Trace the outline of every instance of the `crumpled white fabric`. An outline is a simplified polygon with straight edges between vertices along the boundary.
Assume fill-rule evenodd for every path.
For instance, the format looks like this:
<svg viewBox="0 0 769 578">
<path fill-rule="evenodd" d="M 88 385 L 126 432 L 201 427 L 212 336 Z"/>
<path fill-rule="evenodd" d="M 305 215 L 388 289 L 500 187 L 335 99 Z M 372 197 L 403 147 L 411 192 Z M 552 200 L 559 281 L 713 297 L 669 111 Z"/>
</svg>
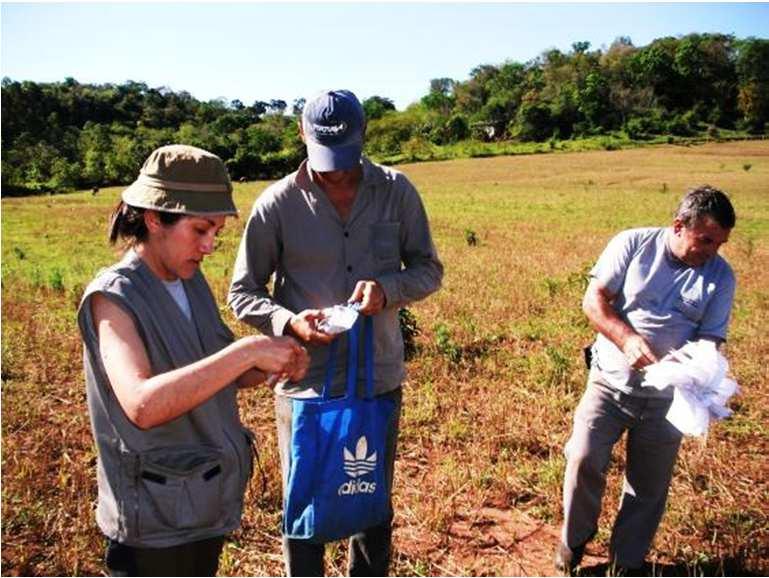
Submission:
<svg viewBox="0 0 769 578">
<path fill-rule="evenodd" d="M 358 310 L 360 306 L 359 302 L 350 304 L 336 305 L 322 309 L 322 313 L 326 316 L 318 324 L 318 329 L 326 333 L 335 335 L 347 331 L 353 327 L 359 315 Z"/>
<path fill-rule="evenodd" d="M 731 415 L 732 411 L 726 404 L 732 395 L 739 393 L 738 383 L 727 376 L 729 366 L 727 360 L 718 350 L 715 343 L 709 340 L 700 340 L 693 342 L 689 342 L 679 349 L 670 353 L 657 363 L 645 367 L 645 376 L 642 386 L 655 387 L 660 390 L 670 385 L 674 386 L 674 395 L 672 404 L 666 416 L 667 420 L 685 435 L 702 436 L 707 434 L 711 419 L 722 419 Z"/>
</svg>

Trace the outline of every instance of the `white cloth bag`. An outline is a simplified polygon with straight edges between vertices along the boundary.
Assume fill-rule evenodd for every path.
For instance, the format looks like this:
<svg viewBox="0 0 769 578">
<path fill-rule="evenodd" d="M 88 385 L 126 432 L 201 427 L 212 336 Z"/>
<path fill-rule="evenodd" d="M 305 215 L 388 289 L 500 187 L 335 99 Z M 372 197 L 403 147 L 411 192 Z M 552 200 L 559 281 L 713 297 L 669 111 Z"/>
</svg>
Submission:
<svg viewBox="0 0 769 578">
<path fill-rule="evenodd" d="M 704 339 L 691 342 L 665 356 L 662 360 L 645 368 L 645 376 L 642 386 L 654 387 L 660 390 L 672 385 L 674 389 L 673 402 L 666 416 L 669 422 L 685 435 L 698 436 L 706 435 L 711 419 L 722 419 L 731 415 L 732 411 L 726 405 L 730 397 L 740 391 L 736 382 L 727 376 L 729 365 L 725 357 L 718 350 L 714 341 Z"/>
</svg>

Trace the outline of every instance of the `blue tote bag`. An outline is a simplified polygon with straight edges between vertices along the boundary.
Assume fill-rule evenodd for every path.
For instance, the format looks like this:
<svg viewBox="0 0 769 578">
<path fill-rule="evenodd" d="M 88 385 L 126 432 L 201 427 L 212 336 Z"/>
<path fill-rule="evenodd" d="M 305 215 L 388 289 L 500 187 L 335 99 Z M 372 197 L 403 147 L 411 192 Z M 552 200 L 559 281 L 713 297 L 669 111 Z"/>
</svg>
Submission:
<svg viewBox="0 0 769 578">
<path fill-rule="evenodd" d="M 365 395 L 359 398 L 357 390 L 358 351 L 361 317 L 348 333 L 347 385 L 345 397 L 332 398 L 330 394 L 337 340 L 332 342 L 322 396 L 316 398 L 292 400 L 292 433 L 288 482 L 284 499 L 283 533 L 286 537 L 324 543 L 347 537 L 366 529 L 386 522 L 392 515 L 385 463 L 387 427 L 395 408 L 395 401 L 387 398 L 375 398 L 373 394 L 373 319 L 366 315 L 364 333 Z"/>
</svg>

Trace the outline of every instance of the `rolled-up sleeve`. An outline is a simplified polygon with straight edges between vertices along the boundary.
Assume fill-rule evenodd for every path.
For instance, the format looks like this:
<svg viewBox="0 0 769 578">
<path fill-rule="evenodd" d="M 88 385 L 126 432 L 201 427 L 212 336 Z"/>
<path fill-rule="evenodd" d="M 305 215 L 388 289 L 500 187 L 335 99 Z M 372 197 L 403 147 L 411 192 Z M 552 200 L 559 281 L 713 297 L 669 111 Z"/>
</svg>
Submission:
<svg viewBox="0 0 769 578">
<path fill-rule="evenodd" d="M 419 194 L 405 176 L 398 174 L 399 184 L 403 189 L 400 211 L 401 224 L 400 231 L 400 248 L 401 260 L 404 266 L 400 271 L 378 275 L 376 279 L 384 290 L 388 307 L 401 307 L 426 297 L 440 288 L 444 270 L 443 265 L 438 257 L 432 238 L 426 212 Z"/>
<path fill-rule="evenodd" d="M 272 208 L 271 196 L 266 192 L 256 201 L 241 240 L 233 271 L 233 275 L 228 295 L 228 303 L 238 319 L 247 323 L 267 335 L 283 335 L 285 326 L 293 315 L 291 311 L 281 306 L 272 298 L 268 289 L 268 284 L 278 264 L 281 250 L 280 233 L 280 223 Z"/>
</svg>

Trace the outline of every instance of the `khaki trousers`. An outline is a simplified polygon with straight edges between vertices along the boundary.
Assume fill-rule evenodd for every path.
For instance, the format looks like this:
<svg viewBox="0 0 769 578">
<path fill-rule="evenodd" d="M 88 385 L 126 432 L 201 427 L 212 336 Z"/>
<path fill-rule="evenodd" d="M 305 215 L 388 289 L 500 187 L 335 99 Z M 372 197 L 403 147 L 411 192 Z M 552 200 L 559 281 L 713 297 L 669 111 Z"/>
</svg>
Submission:
<svg viewBox="0 0 769 578">
<path fill-rule="evenodd" d="M 597 371 L 592 369 L 587 388 L 575 412 L 573 432 L 565 447 L 567 461 L 563 491 L 564 523 L 561 536 L 563 543 L 571 549 L 582 546 L 595 535 L 606 483 L 606 474 L 613 447 L 627 430 L 626 467 L 622 499 L 610 540 L 610 557 L 613 562 L 626 568 L 641 568 L 664 512 L 671 478 L 682 436 L 665 418 L 671 403 L 670 399 L 646 398 L 626 395 L 600 382 Z"/>
</svg>

